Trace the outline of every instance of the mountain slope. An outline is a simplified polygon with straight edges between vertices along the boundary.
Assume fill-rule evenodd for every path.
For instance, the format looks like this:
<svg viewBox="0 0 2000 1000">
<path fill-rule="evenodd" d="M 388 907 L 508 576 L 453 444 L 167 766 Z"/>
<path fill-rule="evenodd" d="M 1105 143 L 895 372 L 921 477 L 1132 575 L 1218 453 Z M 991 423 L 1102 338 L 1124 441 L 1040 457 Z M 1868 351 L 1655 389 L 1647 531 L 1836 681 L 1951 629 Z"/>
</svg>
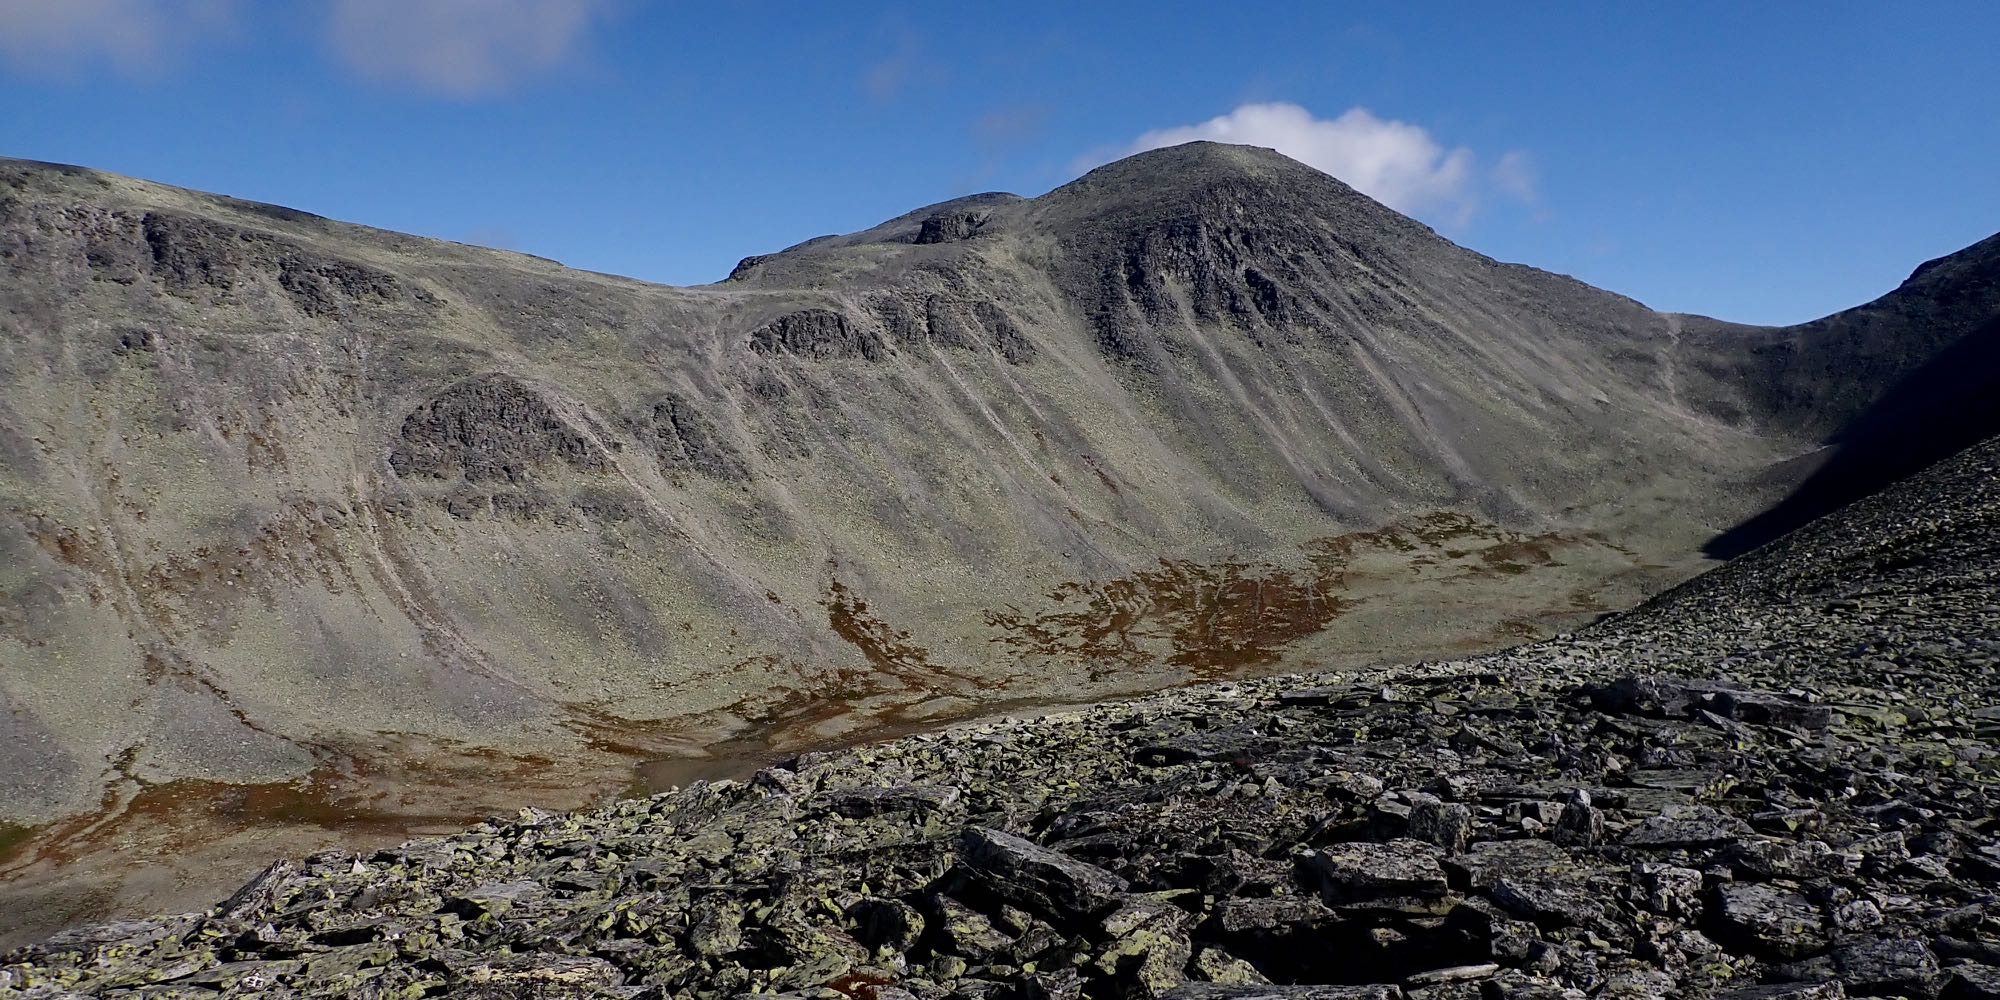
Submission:
<svg viewBox="0 0 2000 1000">
<path fill-rule="evenodd" d="M 1210 998 L 1261 996 L 1443 1000 L 1455 997 L 1982 997 L 2000 982 L 2000 827 L 2000 712 L 2000 616 L 1999 441 L 1989 441 L 1642 607 L 1577 633 L 1474 659 L 1191 687 L 1142 699 L 785 760 L 754 774 L 566 816 L 535 810 L 385 850 L 277 861 L 220 904 L 196 913 L 73 929 L 0 959 L 0 983 L 113 997 L 202 989 L 280 996 L 429 991 L 457 997 L 716 996 L 733 993 Z"/>
<path fill-rule="evenodd" d="M 1993 373 L 2000 367 L 2000 234 L 1960 251 L 1919 266 L 1901 286 L 1876 301 L 1794 329 L 1778 331 L 1723 329 L 1689 342 L 1694 356 L 1725 369 L 1719 378 L 1744 394 L 1746 410 L 1791 431 L 1812 434 L 1827 445 L 1810 474 L 1786 500 L 1718 537 L 1707 546 L 1710 554 L 1727 559 L 2000 432 L 2000 394 L 1994 391 Z M 1906 331 L 1902 336 L 1883 336 L 1885 330 Z"/>
<path fill-rule="evenodd" d="M 1703 326 L 1710 352 L 1693 348 L 1683 322 L 1604 291 L 1464 250 L 1324 175 L 1265 150 L 1196 144 L 1130 157 L 1036 199 L 980 195 L 743 263 L 725 283 L 677 290 L 83 170 L 9 161 L 0 165 L 0 670 L 1 816 L 30 827 L 10 873 L 133 838 L 127 824 L 253 832 L 241 789 L 298 801 L 300 842 L 364 835 L 535 799 L 576 804 L 621 784 L 633 758 L 686 756 L 725 740 L 767 749 L 962 715 L 1002 701 L 1074 701 L 1295 664 L 1342 665 L 1488 647 L 1586 619 L 1701 568 L 1701 542 L 1765 507 L 1804 473 L 1775 463 L 1812 450 L 1828 423 L 1782 419 L 1795 397 L 1757 395 L 1759 343 Z M 1839 326 L 1858 343 L 1905 344 L 1886 378 L 1950 341 L 1925 312 L 1858 311 Z M 1888 387 L 1798 368 L 1798 394 L 1833 379 L 1844 401 L 1864 406 Z M 215 859 L 172 840 L 143 848 L 197 880 Z"/>
</svg>

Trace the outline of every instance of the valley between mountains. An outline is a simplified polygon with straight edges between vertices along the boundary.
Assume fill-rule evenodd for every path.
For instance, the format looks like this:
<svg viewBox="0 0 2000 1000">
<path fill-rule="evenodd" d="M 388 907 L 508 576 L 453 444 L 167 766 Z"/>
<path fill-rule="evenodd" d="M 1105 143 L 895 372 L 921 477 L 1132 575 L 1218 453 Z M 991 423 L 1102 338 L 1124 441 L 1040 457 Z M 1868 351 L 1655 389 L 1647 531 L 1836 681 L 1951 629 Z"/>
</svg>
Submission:
<svg viewBox="0 0 2000 1000">
<path fill-rule="evenodd" d="M 0 824 L 0 939 L 17 943 L 84 919 L 204 907 L 280 854 L 373 849 L 531 805 L 562 810 L 760 768 L 786 754 L 1212 681 L 1467 656 L 1575 630 L 1999 432 L 2000 236 L 1919 267 L 1901 287 L 1868 304 L 1800 327 L 1764 328 L 1659 312 L 1612 293 L 1462 248 L 1325 175 L 1268 150 L 1198 143 L 1131 156 L 1036 198 L 980 194 L 746 261 L 716 285 L 670 288 L 72 167 L 0 159 Z"/>
</svg>

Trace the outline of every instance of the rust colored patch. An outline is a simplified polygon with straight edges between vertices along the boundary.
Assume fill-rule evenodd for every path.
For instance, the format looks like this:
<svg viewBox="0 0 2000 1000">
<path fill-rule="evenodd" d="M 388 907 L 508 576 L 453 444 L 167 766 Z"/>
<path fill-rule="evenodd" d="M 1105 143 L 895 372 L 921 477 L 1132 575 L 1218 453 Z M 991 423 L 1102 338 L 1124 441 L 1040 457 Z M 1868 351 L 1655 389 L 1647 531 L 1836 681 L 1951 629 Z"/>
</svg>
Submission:
<svg viewBox="0 0 2000 1000">
<path fill-rule="evenodd" d="M 758 689 L 727 710 L 708 717 L 634 722 L 620 717 L 608 707 L 571 708 L 566 727 L 579 734 L 593 750 L 631 759 L 636 773 L 625 794 L 646 795 L 701 779 L 743 778 L 791 753 L 907 734 L 942 722 L 908 717 L 907 708 L 953 692 L 961 678 L 939 669 L 886 672 L 872 659 L 867 665 L 811 663 L 771 654 L 739 660 L 722 670 L 733 675 L 751 670 L 760 675 Z M 822 726 L 839 721 L 856 722 L 845 735 L 826 737 Z M 697 687 L 716 675 L 703 673 L 682 683 Z"/>
<path fill-rule="evenodd" d="M 317 774 L 292 782 L 241 785 L 194 779 L 180 779 L 146 788 L 127 810 L 132 816 L 187 817 L 233 826 L 248 826 L 264 823 L 307 825 L 330 829 L 397 833 L 415 821 L 461 819 L 454 815 L 415 816 L 388 812 L 342 795 L 337 778 Z"/>
<path fill-rule="evenodd" d="M 867 601 L 851 590 L 835 577 L 822 604 L 827 610 L 830 630 L 855 647 L 880 676 L 865 683 L 878 684 L 881 678 L 892 678 L 907 688 L 943 691 L 950 687 L 966 691 L 978 690 L 983 684 L 980 679 L 934 662 L 928 649 L 915 643 L 909 632 L 893 628 L 870 611 Z"/>
<path fill-rule="evenodd" d="M 860 650 L 864 657 L 879 670 L 898 675 L 929 667 L 929 650 L 914 643 L 909 633 L 894 629 L 871 614 L 867 602 L 851 591 L 836 578 L 832 582 L 827 596 L 822 602 L 828 613 L 830 627 L 836 634 Z"/>
<path fill-rule="evenodd" d="M 652 724 L 622 719 L 597 709 L 574 707 L 569 710 L 572 716 L 561 723 L 578 734 L 590 750 L 616 756 L 640 758 L 658 752 L 658 746 L 648 732 L 658 727 L 660 743 L 664 743 L 669 729 L 665 723 Z"/>
<path fill-rule="evenodd" d="M 1530 537 L 1499 540 L 1479 553 L 1481 562 L 1486 570 L 1511 575 L 1519 575 L 1533 568 L 1560 565 L 1550 549 L 1566 541 L 1554 532 Z"/>
<path fill-rule="evenodd" d="M 430 823 L 474 823 L 480 816 L 455 813 L 412 813 L 388 808 L 356 786 L 351 777 L 328 768 L 288 783 L 238 784 L 197 779 L 181 779 L 155 784 L 139 783 L 137 792 L 126 799 L 114 790 L 102 811 L 37 828 L 21 839 L 9 863 L 45 862 L 62 866 L 99 851 L 137 852 L 156 855 L 178 850 L 219 834 L 270 827 L 303 826 L 344 833 L 398 837 L 415 826 Z"/>
<path fill-rule="evenodd" d="M 1012 606 L 985 614 L 987 625 L 999 633 L 991 639 L 1022 656 L 1084 665 L 1093 681 L 1121 671 L 1176 666 L 1196 680 L 1238 676 L 1279 663 L 1287 647 L 1325 630 L 1373 593 L 1359 582 L 1391 569 L 1444 584 L 1453 579 L 1514 576 L 1561 565 L 1556 553 L 1565 546 L 1600 540 L 1550 533 L 1531 535 L 1508 530 L 1461 513 L 1439 511 L 1374 529 L 1310 540 L 1299 547 L 1300 559 L 1290 564 L 1162 559 L 1156 567 L 1111 580 L 1067 583 L 1049 592 L 1047 607 L 1030 611 Z M 1532 618 L 1503 626 L 1507 638 L 1532 637 Z"/>
<path fill-rule="evenodd" d="M 297 854 L 333 847 L 366 852 L 422 834 L 450 832 L 532 802 L 558 810 L 591 806 L 616 790 L 630 772 L 630 759 L 598 756 L 561 760 L 403 734 L 382 734 L 365 759 L 337 755 L 296 781 L 246 784 L 187 778 L 151 784 L 134 776 L 137 751 L 128 751 L 111 763 L 119 776 L 91 812 L 37 827 L 0 826 L 0 908 L 11 902 L 10 886 L 49 883 L 52 878 L 99 886 L 62 913 L 62 924 L 156 912 L 157 903 L 144 902 L 159 884 L 128 881 L 128 874 L 171 868 L 182 882 L 173 906 L 199 905 L 226 894 L 238 877 L 223 874 L 246 855 Z"/>
<path fill-rule="evenodd" d="M 1026 655 L 1070 658 L 1088 664 L 1094 678 L 1121 667 L 1138 668 L 1161 662 L 1190 670 L 1197 676 L 1217 676 L 1277 661 L 1282 646 L 1324 629 L 1350 605 L 1338 595 L 1344 563 L 1328 556 L 1300 572 L 1239 562 L 1203 564 L 1187 560 L 1162 560 L 1157 568 L 1099 584 L 1065 584 L 1048 595 L 1057 608 L 1030 616 L 1015 608 L 986 614 L 987 624 L 1003 633 L 994 640 Z"/>
<path fill-rule="evenodd" d="M 1122 497 L 1123 491 L 1113 479 L 1104 471 L 1096 457 L 1088 454 L 1079 456 L 1082 461 L 1113 496 Z"/>
</svg>

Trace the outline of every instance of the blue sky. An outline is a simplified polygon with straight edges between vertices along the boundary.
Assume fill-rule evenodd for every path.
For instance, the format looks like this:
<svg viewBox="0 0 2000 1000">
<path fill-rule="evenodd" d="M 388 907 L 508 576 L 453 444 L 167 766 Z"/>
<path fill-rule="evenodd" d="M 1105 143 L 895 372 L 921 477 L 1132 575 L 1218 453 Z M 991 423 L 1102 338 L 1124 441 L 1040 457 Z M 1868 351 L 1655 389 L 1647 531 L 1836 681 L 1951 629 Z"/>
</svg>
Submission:
<svg viewBox="0 0 2000 1000">
<path fill-rule="evenodd" d="M 1095 163 L 1146 144 L 1213 135 L 1275 145 L 1358 184 L 1480 252 L 1569 274 L 1661 307 L 1754 322 L 1795 322 L 1864 301 L 1896 285 L 1918 263 L 2000 231 L 2000 3 L 1766 3 L 1401 5 L 1316 3 L 936 4 L 593 0 L 0 0 L 0 154 L 64 161 L 282 204 L 382 227 L 525 250 L 581 267 L 679 284 L 718 280 L 737 259 L 827 232 L 851 231 L 925 203 L 983 189 L 1039 194 Z"/>
</svg>

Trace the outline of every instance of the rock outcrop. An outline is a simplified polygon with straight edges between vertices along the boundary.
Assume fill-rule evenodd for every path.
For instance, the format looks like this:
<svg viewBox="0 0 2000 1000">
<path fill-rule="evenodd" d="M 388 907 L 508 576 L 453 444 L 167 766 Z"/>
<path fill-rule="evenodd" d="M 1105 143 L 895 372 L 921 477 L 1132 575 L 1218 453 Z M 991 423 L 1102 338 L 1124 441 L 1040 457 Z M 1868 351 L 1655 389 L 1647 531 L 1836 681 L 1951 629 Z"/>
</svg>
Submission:
<svg viewBox="0 0 2000 1000">
<path fill-rule="evenodd" d="M 887 349 L 878 331 L 853 319 L 844 312 L 828 309 L 808 309 L 778 317 L 751 333 L 749 344 L 751 349 L 764 354 L 784 353 L 815 359 L 857 357 L 873 361 L 882 360 Z"/>
<path fill-rule="evenodd" d="M 403 419 L 397 440 L 388 453 L 388 466 L 399 476 L 447 480 L 519 483 L 531 480 L 535 470 L 560 465 L 582 472 L 604 472 L 611 463 L 606 447 L 574 417 L 564 411 L 578 408 L 516 378 L 496 372 L 458 382 L 418 406 Z"/>
</svg>

